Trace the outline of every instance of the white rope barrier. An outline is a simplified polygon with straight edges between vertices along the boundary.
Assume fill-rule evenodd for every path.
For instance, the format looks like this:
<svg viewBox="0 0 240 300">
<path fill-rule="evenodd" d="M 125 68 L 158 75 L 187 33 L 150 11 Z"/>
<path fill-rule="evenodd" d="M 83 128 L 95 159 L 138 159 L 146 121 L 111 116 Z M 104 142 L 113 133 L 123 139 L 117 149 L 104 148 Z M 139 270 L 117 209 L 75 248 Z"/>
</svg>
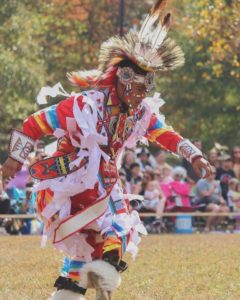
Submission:
<svg viewBox="0 0 240 300">
<path fill-rule="evenodd" d="M 181 212 L 166 212 L 162 214 L 162 217 L 167 217 L 184 216 L 201 217 L 220 216 L 233 217 L 240 216 L 240 213 L 234 212 L 215 213 L 207 212 L 187 212 L 189 213 Z M 0 214 L 0 219 L 35 219 L 38 217 L 34 214 Z M 156 213 L 152 212 L 149 213 L 139 213 L 140 217 L 156 217 Z"/>
<path fill-rule="evenodd" d="M 189 213 L 181 212 L 166 212 L 161 215 L 163 217 L 186 216 L 202 217 L 217 216 L 224 216 L 233 217 L 240 216 L 240 213 L 228 212 L 219 213 L 203 212 L 187 212 Z M 152 216 L 156 217 L 156 213 L 152 212 L 154 213 L 139 213 L 140 217 L 148 217 Z"/>
<path fill-rule="evenodd" d="M 0 219 L 35 219 L 38 217 L 34 214 L 0 214 Z"/>
</svg>

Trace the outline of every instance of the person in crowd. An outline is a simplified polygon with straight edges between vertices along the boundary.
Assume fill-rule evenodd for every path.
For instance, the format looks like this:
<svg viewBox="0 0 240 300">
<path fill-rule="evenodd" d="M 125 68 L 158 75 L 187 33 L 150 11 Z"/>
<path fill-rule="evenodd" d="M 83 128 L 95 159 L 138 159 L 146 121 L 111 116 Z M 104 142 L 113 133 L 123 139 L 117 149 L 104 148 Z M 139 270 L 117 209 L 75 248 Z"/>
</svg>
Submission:
<svg viewBox="0 0 240 300">
<path fill-rule="evenodd" d="M 196 187 L 196 197 L 194 203 L 199 206 L 199 210 L 202 211 L 211 212 L 216 213 L 229 212 L 229 208 L 226 202 L 222 196 L 221 185 L 220 187 L 219 181 L 215 180 L 216 170 L 213 166 L 212 174 L 205 179 L 201 179 L 197 182 Z M 207 217 L 207 219 L 204 231 L 207 232 L 214 230 L 215 226 L 222 221 L 226 217 L 213 216 Z"/>
<path fill-rule="evenodd" d="M 173 179 L 173 181 L 181 182 L 185 182 L 187 178 L 187 172 L 185 168 L 181 166 L 178 166 L 174 168 L 172 173 Z"/>
<path fill-rule="evenodd" d="M 31 160 L 31 164 L 33 164 L 46 158 L 47 158 L 47 154 L 45 153 L 44 149 L 40 148 L 41 149 L 37 149 L 34 156 Z"/>
<path fill-rule="evenodd" d="M 126 171 L 122 168 L 119 171 L 119 176 L 122 184 L 125 189 L 126 193 L 131 193 L 131 189 L 130 182 L 127 181 Z"/>
<path fill-rule="evenodd" d="M 231 178 L 228 183 L 228 188 L 227 199 L 229 207 L 235 212 L 239 212 L 239 216 L 236 217 L 235 230 L 236 233 L 240 233 L 240 182 L 239 180 L 235 178 Z"/>
<path fill-rule="evenodd" d="M 148 183 L 149 182 L 153 180 L 154 180 L 154 173 L 153 169 L 148 169 L 143 172 L 143 174 L 141 184 L 141 189 L 139 193 L 139 194 L 143 196 L 146 189 L 146 187 Z"/>
<path fill-rule="evenodd" d="M 227 200 L 228 184 L 229 180 L 236 177 L 234 172 L 233 170 L 233 166 L 231 158 L 231 156 L 227 154 L 223 154 L 220 158 L 221 162 L 221 167 L 217 168 L 216 175 L 216 179 L 220 181 L 222 191 L 222 195 L 225 200 Z"/>
<path fill-rule="evenodd" d="M 233 166 L 233 170 L 235 174 L 239 181 L 240 179 L 240 146 L 234 146 L 232 150 L 232 158 Z"/>
<path fill-rule="evenodd" d="M 136 161 L 140 166 L 141 171 L 143 171 L 147 168 L 152 168 L 152 165 L 149 159 L 150 155 L 150 153 L 148 149 L 144 147 L 145 148 L 141 148 L 139 153 L 137 155 L 137 159 Z"/>
<path fill-rule="evenodd" d="M 167 184 L 173 181 L 172 170 L 173 170 L 171 166 L 166 165 L 161 168 L 158 167 L 154 169 L 154 179 L 158 181 L 160 185 L 163 184 Z"/>
<path fill-rule="evenodd" d="M 171 181 L 166 183 L 161 183 L 160 186 L 163 192 L 167 199 L 166 206 L 166 210 L 171 211 L 175 211 L 182 210 L 180 211 L 189 210 L 191 206 L 190 195 L 190 185 L 186 182 L 186 178 L 187 174 L 185 169 L 180 166 L 178 166 L 173 169 L 173 176 Z"/>
<path fill-rule="evenodd" d="M 46 145 L 44 141 L 40 140 L 38 141 L 37 141 L 34 148 L 35 148 L 35 152 L 40 151 L 41 152 L 45 152 L 45 147 Z"/>
<path fill-rule="evenodd" d="M 161 219 L 162 215 L 162 214 L 164 210 L 166 199 L 159 186 L 158 182 L 156 180 L 152 180 L 147 183 L 146 188 L 144 194 L 144 201 L 143 206 L 148 210 L 156 212 L 156 216 L 158 220 Z"/>
<path fill-rule="evenodd" d="M 220 167 L 220 164 L 217 150 L 214 148 L 212 148 L 208 153 L 208 159 L 211 165 L 215 167 L 216 168 Z"/>
<path fill-rule="evenodd" d="M 131 193 L 134 194 L 139 194 L 141 190 L 142 174 L 140 169 L 140 165 L 139 164 L 135 162 L 136 163 L 132 163 L 130 167 L 131 177 L 130 183 Z"/>
<path fill-rule="evenodd" d="M 135 153 L 131 150 L 126 150 L 124 154 L 123 153 L 122 162 L 122 169 L 124 169 L 126 173 L 126 176 L 127 182 L 130 182 L 131 178 L 131 173 L 130 168 L 131 164 L 135 162 Z"/>
<path fill-rule="evenodd" d="M 165 151 L 161 149 L 159 149 L 155 154 L 155 167 L 157 168 L 164 169 L 162 168 L 167 167 L 172 168 L 166 161 L 166 151 Z"/>
<path fill-rule="evenodd" d="M 5 184 L 3 179 L 1 165 L 0 166 L 0 214 L 8 214 L 10 211 L 10 200 L 5 190 Z M 1 223 L 1 218 L 0 220 L 0 225 Z"/>
</svg>

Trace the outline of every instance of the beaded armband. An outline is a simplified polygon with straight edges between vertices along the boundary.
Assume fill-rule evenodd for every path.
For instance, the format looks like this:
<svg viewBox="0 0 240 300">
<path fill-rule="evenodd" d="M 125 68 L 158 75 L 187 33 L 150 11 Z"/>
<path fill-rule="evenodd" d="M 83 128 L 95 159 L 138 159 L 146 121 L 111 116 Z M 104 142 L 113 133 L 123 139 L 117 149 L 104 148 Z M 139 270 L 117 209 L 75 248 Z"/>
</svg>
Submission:
<svg viewBox="0 0 240 300">
<path fill-rule="evenodd" d="M 33 139 L 29 137 L 20 131 L 15 129 L 14 128 L 11 132 L 11 136 L 9 144 L 9 157 L 23 164 L 25 160 L 28 156 L 31 151 L 32 151 L 34 144 L 35 143 Z"/>
<path fill-rule="evenodd" d="M 201 150 L 199 149 L 194 145 L 187 139 L 183 139 L 178 143 L 177 148 L 177 153 L 183 157 L 184 158 L 191 163 L 193 162 L 195 158 L 203 156 Z"/>
</svg>

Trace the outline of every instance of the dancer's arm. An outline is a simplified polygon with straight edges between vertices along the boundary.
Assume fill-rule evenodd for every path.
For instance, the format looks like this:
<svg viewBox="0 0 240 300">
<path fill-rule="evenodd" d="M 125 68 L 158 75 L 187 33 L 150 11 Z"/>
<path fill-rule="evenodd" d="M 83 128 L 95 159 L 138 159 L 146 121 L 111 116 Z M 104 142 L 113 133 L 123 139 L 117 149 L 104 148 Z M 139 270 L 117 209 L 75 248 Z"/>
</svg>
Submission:
<svg viewBox="0 0 240 300">
<path fill-rule="evenodd" d="M 207 178 L 211 173 L 211 167 L 208 161 L 204 159 L 201 151 L 188 140 L 185 139 L 169 127 L 168 127 L 160 120 L 154 115 L 152 115 L 148 129 L 146 135 L 149 141 L 162 148 L 178 154 L 185 158 L 191 163 L 196 174 L 200 177 Z M 206 174 L 202 174 L 203 171 Z"/>
<path fill-rule="evenodd" d="M 33 114 L 27 118 L 24 122 L 21 130 L 13 130 L 10 141 L 9 154 L 8 158 L 3 165 L 2 169 L 4 177 L 9 178 L 13 177 L 21 168 L 24 161 L 32 150 L 35 141 L 39 139 L 43 136 L 49 135 L 53 135 L 55 130 L 59 128 L 67 131 L 67 118 L 73 118 L 73 106 L 74 96 L 64 100 L 59 103 L 59 104 L 48 107 Z M 83 107 L 82 96 L 78 97 L 78 102 L 80 109 Z"/>
</svg>

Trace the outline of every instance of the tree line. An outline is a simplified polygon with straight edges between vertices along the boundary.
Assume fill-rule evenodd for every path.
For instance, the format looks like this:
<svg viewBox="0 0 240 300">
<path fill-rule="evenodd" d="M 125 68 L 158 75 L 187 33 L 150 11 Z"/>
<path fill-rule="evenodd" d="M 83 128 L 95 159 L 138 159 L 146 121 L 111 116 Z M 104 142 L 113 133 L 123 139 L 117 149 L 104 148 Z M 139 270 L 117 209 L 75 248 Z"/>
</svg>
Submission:
<svg viewBox="0 0 240 300">
<path fill-rule="evenodd" d="M 101 43 L 111 36 L 119 33 L 119 1 L 107 0 L 54 0 L 50 1 L 38 0 L 2 0 L 0 15 L 0 116 L 1 124 L 0 147 L 0 158 L 1 162 L 6 157 L 9 132 L 12 127 L 20 127 L 22 121 L 31 113 L 41 108 L 35 102 L 36 96 L 42 86 L 47 85 L 53 85 L 60 81 L 68 92 L 74 88 L 69 85 L 65 74 L 70 71 L 96 68 L 99 47 Z M 156 80 L 156 90 L 160 92 L 167 103 L 163 108 L 163 112 L 166 116 L 169 123 L 184 136 L 191 138 L 200 138 L 209 149 L 215 141 L 232 146 L 240 140 L 239 117 L 240 110 L 239 91 L 240 66 L 239 57 L 240 50 L 238 29 L 240 20 L 240 3 L 236 0 L 206 0 L 192 1 L 188 0 L 180 1 L 171 1 L 170 9 L 173 13 L 174 17 L 172 28 L 170 34 L 181 46 L 185 52 L 186 60 L 184 67 L 170 73 L 161 73 Z M 125 32 L 139 28 L 143 19 L 150 7 L 150 1 L 132 0 L 125 0 Z"/>
</svg>

